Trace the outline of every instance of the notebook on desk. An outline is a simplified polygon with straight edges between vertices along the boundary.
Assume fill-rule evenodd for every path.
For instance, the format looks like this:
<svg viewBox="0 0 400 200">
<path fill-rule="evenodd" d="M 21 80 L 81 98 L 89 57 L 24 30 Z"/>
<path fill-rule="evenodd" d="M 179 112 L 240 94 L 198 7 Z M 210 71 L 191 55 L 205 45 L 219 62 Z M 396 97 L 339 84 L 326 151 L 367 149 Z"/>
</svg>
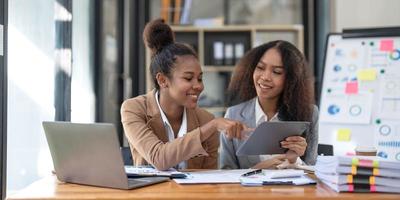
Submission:
<svg viewBox="0 0 400 200">
<path fill-rule="evenodd" d="M 169 177 L 151 177 L 128 179 L 124 166 L 116 131 L 113 125 L 104 123 L 88 124 L 84 124 L 65 122 L 43 122 L 43 126 L 53 161 L 57 177 L 60 181 L 65 182 L 96 186 L 124 189 L 130 189 L 153 184 L 169 180 Z"/>
</svg>

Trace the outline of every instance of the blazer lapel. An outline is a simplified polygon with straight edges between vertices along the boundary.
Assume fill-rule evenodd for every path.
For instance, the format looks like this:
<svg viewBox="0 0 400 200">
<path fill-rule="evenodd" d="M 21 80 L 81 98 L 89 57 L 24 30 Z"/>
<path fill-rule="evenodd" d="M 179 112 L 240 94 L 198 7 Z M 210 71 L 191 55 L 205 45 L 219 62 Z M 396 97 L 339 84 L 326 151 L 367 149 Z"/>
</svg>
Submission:
<svg viewBox="0 0 400 200">
<path fill-rule="evenodd" d="M 193 109 L 188 109 L 187 107 L 186 111 L 187 121 L 187 131 L 189 132 L 199 127 L 200 127 L 200 123 L 196 114 L 195 110 Z"/>
<path fill-rule="evenodd" d="M 254 128 L 256 127 L 255 116 L 255 106 L 256 100 L 254 97 L 253 99 L 248 102 L 248 103 L 244 105 L 240 113 L 240 117 L 242 118 L 240 121 L 244 122 L 246 125 L 251 127 Z"/>
<path fill-rule="evenodd" d="M 154 88 L 152 91 L 146 94 L 146 98 L 147 114 L 148 121 L 147 122 L 148 126 L 151 127 L 151 128 L 158 138 L 164 142 L 165 143 L 169 141 L 164 127 L 159 108 L 158 107 L 155 97 L 156 90 Z"/>
<path fill-rule="evenodd" d="M 242 119 L 240 121 L 244 122 L 245 124 L 251 128 L 256 128 L 255 115 L 255 103 L 257 103 L 256 98 L 251 99 L 248 103 L 244 105 L 240 113 L 240 115 Z M 261 161 L 260 160 L 259 156 L 244 156 L 246 161 L 249 163 L 243 165 L 246 166 L 251 166 L 255 164 L 253 163 L 257 163 Z M 241 140 L 238 140 L 239 142 L 238 146 L 243 145 L 241 144 L 245 141 Z"/>
</svg>

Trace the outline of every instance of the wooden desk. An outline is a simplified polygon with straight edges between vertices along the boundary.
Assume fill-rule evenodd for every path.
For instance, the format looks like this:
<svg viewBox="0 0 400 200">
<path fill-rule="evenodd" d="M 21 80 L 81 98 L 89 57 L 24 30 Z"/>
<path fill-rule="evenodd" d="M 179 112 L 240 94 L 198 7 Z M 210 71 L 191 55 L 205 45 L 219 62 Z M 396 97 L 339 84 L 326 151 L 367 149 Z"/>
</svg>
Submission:
<svg viewBox="0 0 400 200">
<path fill-rule="evenodd" d="M 180 185 L 172 181 L 162 183 L 132 190 L 122 190 L 85 186 L 74 184 L 61 183 L 57 181 L 55 176 L 50 176 L 36 182 L 15 194 L 9 196 L 5 199 L 11 200 L 42 199 L 247 199 L 301 199 L 305 200 L 318 199 L 360 199 L 365 200 L 380 199 L 400 199 L 400 195 L 392 194 L 373 194 L 337 193 L 331 190 L 326 186 L 322 184 L 305 186 L 274 186 L 252 187 L 244 187 L 239 184 L 212 184 L 190 185 Z"/>
</svg>

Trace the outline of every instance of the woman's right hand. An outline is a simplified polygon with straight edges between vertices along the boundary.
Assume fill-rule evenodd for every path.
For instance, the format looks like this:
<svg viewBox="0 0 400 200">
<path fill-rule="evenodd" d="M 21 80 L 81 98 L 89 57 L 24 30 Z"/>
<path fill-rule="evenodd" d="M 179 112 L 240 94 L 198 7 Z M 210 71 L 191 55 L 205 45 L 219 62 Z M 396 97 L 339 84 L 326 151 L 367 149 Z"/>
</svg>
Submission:
<svg viewBox="0 0 400 200">
<path fill-rule="evenodd" d="M 235 138 L 240 139 L 247 139 L 248 135 L 249 132 L 254 131 L 254 128 L 249 128 L 244 124 L 238 121 L 228 119 L 224 118 L 215 118 L 207 123 L 200 127 L 201 137 L 201 141 L 203 142 L 204 141 L 213 134 L 217 132 L 221 132 L 223 134 L 229 139 Z"/>
<path fill-rule="evenodd" d="M 223 133 L 229 139 L 237 138 L 238 139 L 245 139 L 247 135 L 247 133 L 252 131 L 255 129 L 249 128 L 244 124 L 238 121 L 233 120 L 224 118 L 216 118 L 211 121 L 213 124 L 217 131 Z"/>
<path fill-rule="evenodd" d="M 262 161 L 258 163 L 254 166 L 251 168 L 258 169 L 276 169 L 278 165 L 282 164 L 286 159 L 286 155 L 285 154 L 281 154 L 279 155 L 273 156 L 273 157 L 267 160 Z"/>
</svg>

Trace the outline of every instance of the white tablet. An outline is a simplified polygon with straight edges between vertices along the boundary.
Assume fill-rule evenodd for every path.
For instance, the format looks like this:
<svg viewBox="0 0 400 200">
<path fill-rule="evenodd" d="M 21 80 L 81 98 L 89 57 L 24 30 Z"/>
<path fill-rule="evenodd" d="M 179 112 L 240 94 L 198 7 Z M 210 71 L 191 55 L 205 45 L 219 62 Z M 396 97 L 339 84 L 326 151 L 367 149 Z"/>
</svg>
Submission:
<svg viewBox="0 0 400 200">
<path fill-rule="evenodd" d="M 261 123 L 249 137 L 239 148 L 235 154 L 239 156 L 250 155 L 256 155 L 279 154 L 284 154 L 287 149 L 281 147 L 280 142 L 284 140 L 290 136 L 300 136 L 307 130 L 310 125 L 310 122 L 296 121 L 284 121 L 280 122 L 265 122 Z"/>
</svg>

